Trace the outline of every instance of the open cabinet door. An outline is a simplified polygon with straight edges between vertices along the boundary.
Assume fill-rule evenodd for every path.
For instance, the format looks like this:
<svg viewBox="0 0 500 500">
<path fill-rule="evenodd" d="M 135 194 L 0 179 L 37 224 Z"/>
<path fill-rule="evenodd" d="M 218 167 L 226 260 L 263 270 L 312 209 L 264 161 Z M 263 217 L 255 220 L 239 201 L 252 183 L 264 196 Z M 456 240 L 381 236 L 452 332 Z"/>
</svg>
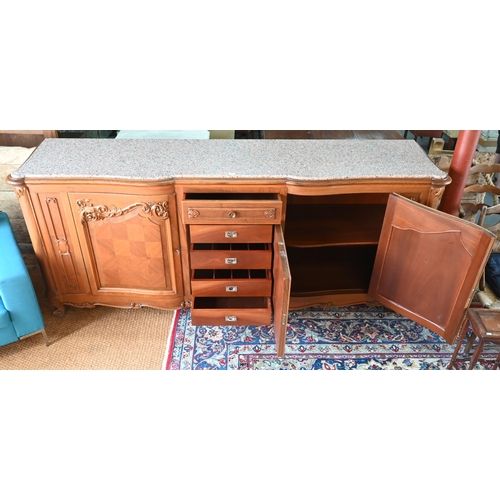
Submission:
<svg viewBox="0 0 500 500">
<path fill-rule="evenodd" d="M 439 334 L 449 343 L 453 343 L 491 251 L 495 236 L 484 228 L 409 200 L 397 194 L 390 194 L 369 289 L 369 295 L 382 304 Z"/>
<path fill-rule="evenodd" d="M 281 225 L 274 225 L 273 272 L 273 320 L 277 351 L 277 356 L 281 358 L 284 357 L 286 338 L 290 297 L 291 277 L 284 239 L 283 232 Z"/>
</svg>

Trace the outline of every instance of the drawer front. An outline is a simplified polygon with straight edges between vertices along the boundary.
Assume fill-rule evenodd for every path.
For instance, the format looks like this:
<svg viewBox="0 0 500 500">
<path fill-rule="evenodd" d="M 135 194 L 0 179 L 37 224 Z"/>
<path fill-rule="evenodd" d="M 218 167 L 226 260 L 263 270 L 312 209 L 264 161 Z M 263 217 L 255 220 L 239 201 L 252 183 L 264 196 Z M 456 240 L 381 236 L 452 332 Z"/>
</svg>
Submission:
<svg viewBox="0 0 500 500">
<path fill-rule="evenodd" d="M 269 278 L 267 279 L 244 279 L 222 280 L 206 280 L 200 279 L 191 281 L 192 294 L 195 296 L 212 296 L 216 297 L 231 296 L 270 296 L 272 280 Z"/>
<path fill-rule="evenodd" d="M 271 318 L 271 305 L 269 297 L 241 297 L 240 304 L 243 299 L 248 304 L 254 305 L 256 307 L 237 307 L 237 302 L 231 303 L 228 299 L 206 298 L 200 298 L 196 297 L 194 301 L 191 313 L 192 324 L 197 326 L 204 325 L 265 325 L 270 324 Z M 261 299 L 258 302 L 254 299 Z"/>
<path fill-rule="evenodd" d="M 277 200 L 255 200 L 251 201 L 225 200 L 183 200 L 183 216 L 185 224 L 224 224 L 228 223 L 243 224 L 279 224 L 281 221 L 282 202 Z"/>
<path fill-rule="evenodd" d="M 191 250 L 191 269 L 271 269 L 272 257 L 272 253 L 270 249 L 267 250 Z"/>
<path fill-rule="evenodd" d="M 191 242 L 196 243 L 225 243 L 232 242 L 255 243 L 272 243 L 272 225 L 193 225 L 190 229 Z"/>
</svg>

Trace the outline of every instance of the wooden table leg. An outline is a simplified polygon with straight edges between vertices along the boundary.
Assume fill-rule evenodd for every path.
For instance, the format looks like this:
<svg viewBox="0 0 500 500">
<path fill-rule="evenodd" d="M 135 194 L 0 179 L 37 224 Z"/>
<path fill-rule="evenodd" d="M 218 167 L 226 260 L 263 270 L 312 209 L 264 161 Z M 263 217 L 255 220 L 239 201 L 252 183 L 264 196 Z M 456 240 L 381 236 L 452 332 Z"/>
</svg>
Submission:
<svg viewBox="0 0 500 500">
<path fill-rule="evenodd" d="M 500 351 L 497 357 L 494 366 L 493 364 L 493 368 L 494 370 L 498 369 L 500 362 Z"/>
<path fill-rule="evenodd" d="M 474 367 L 477 361 L 478 360 L 483 348 L 484 342 L 482 338 L 480 338 L 477 346 L 470 361 L 469 365 L 468 370 L 472 370 Z"/>
<path fill-rule="evenodd" d="M 463 322 L 458 336 L 457 343 L 455 350 L 451 359 L 447 367 L 448 370 L 451 370 L 454 366 L 457 356 L 459 352 L 469 325 L 469 320 L 467 316 L 466 316 Z"/>
<path fill-rule="evenodd" d="M 473 331 L 465 347 L 464 351 L 464 355 L 469 355 L 470 350 L 476 338 L 476 335 Z"/>
</svg>

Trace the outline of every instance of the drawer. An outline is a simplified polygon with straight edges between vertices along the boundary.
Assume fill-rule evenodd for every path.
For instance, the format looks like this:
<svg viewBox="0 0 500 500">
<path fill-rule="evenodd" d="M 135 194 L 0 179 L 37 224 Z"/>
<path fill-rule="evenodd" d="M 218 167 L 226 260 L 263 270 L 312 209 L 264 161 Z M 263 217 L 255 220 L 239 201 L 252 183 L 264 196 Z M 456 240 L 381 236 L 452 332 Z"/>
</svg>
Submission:
<svg viewBox="0 0 500 500">
<path fill-rule="evenodd" d="M 272 280 L 270 270 L 258 270 L 244 269 L 240 270 L 236 269 L 232 270 L 228 269 L 220 270 L 213 269 L 207 270 L 202 269 L 192 271 L 191 287 L 193 296 L 211 296 L 215 297 L 234 296 L 271 296 Z"/>
<path fill-rule="evenodd" d="M 197 326 L 204 325 L 268 325 L 271 321 L 271 302 L 269 297 L 195 297 L 193 303 L 191 314 L 192 324 Z"/>
<path fill-rule="evenodd" d="M 190 229 L 191 242 L 196 243 L 225 243 L 232 242 L 255 243 L 272 243 L 272 225 L 193 225 Z"/>
<path fill-rule="evenodd" d="M 263 243 L 251 244 L 204 244 L 196 243 L 192 245 L 190 254 L 191 260 L 191 269 L 271 269 L 272 263 L 272 253 L 270 244 Z"/>
<path fill-rule="evenodd" d="M 183 218 L 185 224 L 223 224 L 227 223 L 244 224 L 281 224 L 282 201 L 278 200 L 196 200 L 187 199 L 183 201 Z"/>
</svg>

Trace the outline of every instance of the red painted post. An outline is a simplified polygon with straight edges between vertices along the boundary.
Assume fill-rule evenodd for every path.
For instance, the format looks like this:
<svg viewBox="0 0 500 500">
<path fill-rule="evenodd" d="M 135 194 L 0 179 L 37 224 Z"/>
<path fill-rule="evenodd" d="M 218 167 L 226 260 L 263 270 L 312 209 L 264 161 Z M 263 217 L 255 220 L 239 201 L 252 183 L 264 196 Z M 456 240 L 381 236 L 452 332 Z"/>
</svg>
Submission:
<svg viewBox="0 0 500 500">
<path fill-rule="evenodd" d="M 449 175 L 451 178 L 451 183 L 445 188 L 439 208 L 439 210 L 452 215 L 457 216 L 458 214 L 460 203 L 469 173 L 480 136 L 481 130 L 462 130 L 459 133 L 456 145 L 449 169 Z"/>
</svg>

